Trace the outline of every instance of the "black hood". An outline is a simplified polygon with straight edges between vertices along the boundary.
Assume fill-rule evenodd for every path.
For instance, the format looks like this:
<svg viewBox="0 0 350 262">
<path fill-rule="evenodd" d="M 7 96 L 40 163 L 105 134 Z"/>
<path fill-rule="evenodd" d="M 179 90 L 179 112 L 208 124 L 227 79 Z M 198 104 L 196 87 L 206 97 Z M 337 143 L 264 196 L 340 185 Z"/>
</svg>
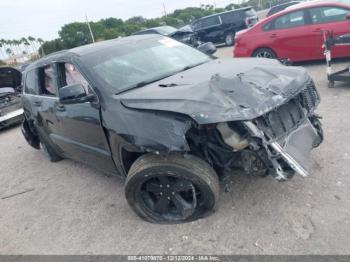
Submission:
<svg viewBox="0 0 350 262">
<path fill-rule="evenodd" d="M 14 88 L 15 89 L 21 85 L 22 75 L 20 71 L 16 69 L 9 67 L 1 67 L 0 70 L 0 88 Z"/>
<path fill-rule="evenodd" d="M 287 67 L 275 60 L 256 58 L 243 58 L 241 59 L 218 59 L 183 72 L 141 88 L 132 90 L 116 96 L 122 101 L 124 106 L 135 109 L 156 110 L 175 112 L 187 115 L 191 117 L 200 124 L 217 123 L 221 122 L 254 119 L 286 102 L 302 90 L 311 79 L 304 68 L 298 67 Z"/>
</svg>

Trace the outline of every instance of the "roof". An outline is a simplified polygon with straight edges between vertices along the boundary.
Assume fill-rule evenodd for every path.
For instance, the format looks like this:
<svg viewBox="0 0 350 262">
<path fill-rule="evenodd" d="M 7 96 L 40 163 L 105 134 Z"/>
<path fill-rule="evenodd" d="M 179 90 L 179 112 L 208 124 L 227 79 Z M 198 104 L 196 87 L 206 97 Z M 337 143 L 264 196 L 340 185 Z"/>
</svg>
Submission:
<svg viewBox="0 0 350 262">
<path fill-rule="evenodd" d="M 321 1 L 315 0 L 317 1 L 304 2 L 294 5 L 290 6 L 285 9 L 287 11 L 300 9 L 313 7 L 326 6 L 334 6 L 345 7 L 349 7 L 349 5 L 346 5 L 338 1 L 334 1 L 330 0 L 331 1 L 323 0 L 319 0 Z"/>
<path fill-rule="evenodd" d="M 31 70 L 35 68 L 43 66 L 48 64 L 55 60 L 73 57 L 76 56 L 82 56 L 96 52 L 110 47 L 114 47 L 120 45 L 126 45 L 137 42 L 149 39 L 155 38 L 159 38 L 164 37 L 156 34 L 149 34 L 145 35 L 136 35 L 104 41 L 99 42 L 86 45 L 78 47 L 68 50 L 64 50 L 53 53 L 50 54 L 34 62 L 27 67 L 26 70 Z"/>
<path fill-rule="evenodd" d="M 260 24 L 264 24 L 265 22 L 269 22 L 275 18 L 283 15 L 288 13 L 292 11 L 295 11 L 307 8 L 316 7 L 329 6 L 333 6 L 343 8 L 350 8 L 350 5 L 347 5 L 342 3 L 338 1 L 330 0 L 317 0 L 308 2 L 303 2 L 287 7 L 287 8 L 268 17 L 259 21 L 258 23 Z"/>
<path fill-rule="evenodd" d="M 200 18 L 195 20 L 194 22 L 207 18 L 215 16 L 224 14 L 234 12 L 243 11 L 248 10 L 253 8 L 250 6 L 246 6 L 248 7 L 243 7 L 238 9 L 234 9 L 218 13 L 217 13 L 203 17 Z"/>
</svg>

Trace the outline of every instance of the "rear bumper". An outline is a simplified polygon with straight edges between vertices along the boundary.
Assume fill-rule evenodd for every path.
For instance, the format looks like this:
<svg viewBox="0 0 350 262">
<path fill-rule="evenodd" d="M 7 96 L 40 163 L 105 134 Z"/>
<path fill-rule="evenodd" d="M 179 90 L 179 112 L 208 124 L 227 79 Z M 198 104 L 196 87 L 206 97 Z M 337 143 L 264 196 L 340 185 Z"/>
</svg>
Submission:
<svg viewBox="0 0 350 262">
<path fill-rule="evenodd" d="M 6 127 L 11 125 L 14 124 L 21 122 L 23 119 L 23 112 L 24 112 L 22 108 L 21 108 L 14 111 L 8 113 L 1 116 L 0 117 L 0 128 Z"/>
</svg>

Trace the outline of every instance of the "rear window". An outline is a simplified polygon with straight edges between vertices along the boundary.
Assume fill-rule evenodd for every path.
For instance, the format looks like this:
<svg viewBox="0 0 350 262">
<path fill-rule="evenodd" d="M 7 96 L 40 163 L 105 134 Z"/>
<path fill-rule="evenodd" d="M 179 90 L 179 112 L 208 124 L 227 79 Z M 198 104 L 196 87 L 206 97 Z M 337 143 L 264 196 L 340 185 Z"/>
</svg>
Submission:
<svg viewBox="0 0 350 262">
<path fill-rule="evenodd" d="M 27 94 L 37 95 L 38 93 L 38 75 L 37 70 L 31 70 L 26 74 L 24 92 Z"/>
<path fill-rule="evenodd" d="M 233 23 L 238 20 L 240 19 L 240 15 L 239 12 L 230 12 L 228 13 L 222 14 L 220 15 L 221 19 L 224 24 L 229 24 Z"/>
<path fill-rule="evenodd" d="M 196 30 L 210 27 L 215 26 L 220 24 L 220 21 L 219 16 L 214 16 L 206 18 L 200 20 L 194 24 L 194 29 Z"/>
</svg>

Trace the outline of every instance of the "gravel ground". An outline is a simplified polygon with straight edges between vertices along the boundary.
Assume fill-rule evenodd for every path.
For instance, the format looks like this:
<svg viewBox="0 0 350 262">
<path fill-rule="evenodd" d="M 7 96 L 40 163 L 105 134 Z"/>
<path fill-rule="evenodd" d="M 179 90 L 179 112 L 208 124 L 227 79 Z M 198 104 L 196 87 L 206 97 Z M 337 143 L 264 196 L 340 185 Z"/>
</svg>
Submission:
<svg viewBox="0 0 350 262">
<path fill-rule="evenodd" d="M 108 177 L 94 169 L 66 159 L 58 163 L 50 163 L 42 152 L 28 147 L 17 126 L 0 132 L 0 254 L 210 254 L 350 254 L 350 131 L 350 119 L 347 114 L 350 110 L 350 88 L 339 83 L 335 89 L 327 89 L 324 62 L 303 64 L 313 77 L 321 93 L 322 102 L 317 112 L 324 117 L 325 140 L 321 147 L 313 151 L 313 175 L 307 178 L 296 176 L 288 182 L 279 183 L 271 178 L 255 178 L 237 175 L 233 177 L 228 186 L 228 192 L 222 192 L 218 211 L 208 218 L 186 224 L 174 225 L 157 225 L 144 222 L 135 215 L 128 206 L 124 197 L 123 183 L 118 177 Z M 232 48 L 221 48 L 218 52 L 219 56 L 231 56 Z M 337 62 L 336 66 L 341 67 L 350 62 L 342 60 Z M 29 192 L 8 198 L 11 194 L 27 191 Z"/>
</svg>

